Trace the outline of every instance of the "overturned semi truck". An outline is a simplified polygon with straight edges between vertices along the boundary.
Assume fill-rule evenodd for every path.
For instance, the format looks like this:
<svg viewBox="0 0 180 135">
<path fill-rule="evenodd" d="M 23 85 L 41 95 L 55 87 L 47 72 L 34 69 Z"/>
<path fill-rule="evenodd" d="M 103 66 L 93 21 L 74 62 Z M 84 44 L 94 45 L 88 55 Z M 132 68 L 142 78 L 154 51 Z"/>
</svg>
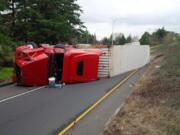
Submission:
<svg viewBox="0 0 180 135">
<path fill-rule="evenodd" d="M 55 77 L 57 83 L 66 82 L 64 83 L 69 83 L 86 82 L 93 81 L 98 79 L 98 71 L 99 57 L 102 53 L 101 50 L 97 49 L 77 49 L 72 47 L 68 45 L 59 44 L 59 45 L 52 46 L 44 44 L 40 45 L 40 47 L 36 47 L 34 48 L 32 44 L 28 44 L 16 48 L 15 57 L 15 73 L 13 77 L 14 82 L 25 85 L 30 86 L 36 86 L 47 85 L 48 83 L 48 78 L 51 77 Z"/>
<path fill-rule="evenodd" d="M 39 48 L 35 45 L 30 43 L 16 48 L 15 57 L 15 73 L 13 77 L 14 82 L 25 85 L 30 86 L 39 86 L 48 84 L 48 78 L 55 77 L 56 83 L 77 83 L 94 81 L 103 78 L 108 78 L 145 66 L 150 60 L 150 49 L 149 45 L 141 45 L 137 42 L 132 43 L 121 46 L 118 45 L 114 46 L 104 46 L 93 48 L 95 46 L 91 46 L 87 48 L 73 48 L 72 46 L 60 44 L 53 46 L 46 44 L 41 44 Z"/>
</svg>

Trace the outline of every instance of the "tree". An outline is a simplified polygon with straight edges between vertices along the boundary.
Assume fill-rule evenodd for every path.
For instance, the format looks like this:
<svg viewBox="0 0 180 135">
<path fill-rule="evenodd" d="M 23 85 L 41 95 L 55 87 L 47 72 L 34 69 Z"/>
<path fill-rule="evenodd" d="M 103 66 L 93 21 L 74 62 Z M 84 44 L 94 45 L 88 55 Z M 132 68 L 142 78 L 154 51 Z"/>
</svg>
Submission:
<svg viewBox="0 0 180 135">
<path fill-rule="evenodd" d="M 1 0 L 0 3 L 0 11 L 4 10 L 6 5 L 6 0 Z"/>
<path fill-rule="evenodd" d="M 80 19 L 80 14 L 82 11 L 79 6 L 80 5 L 76 4 L 76 0 L 8 0 L 7 2 L 8 8 L 4 10 L 10 11 L 4 15 L 4 16 L 6 24 L 8 24 L 9 24 L 11 32 L 14 33 L 13 36 L 16 40 L 25 41 L 34 41 L 40 43 L 45 42 L 53 44 L 60 42 L 67 42 L 71 43 L 73 38 L 75 38 L 82 33 L 81 29 L 83 26 L 83 24 Z M 8 20 L 13 20 L 9 22 L 11 23 L 8 23 Z"/>
<path fill-rule="evenodd" d="M 132 38 L 131 35 L 129 35 L 126 40 L 126 43 L 131 43 L 132 42 Z"/>
<path fill-rule="evenodd" d="M 110 38 L 106 37 L 104 37 L 101 42 L 103 43 L 101 44 L 107 45 L 111 45 L 111 36 Z"/>
<path fill-rule="evenodd" d="M 11 53 L 13 48 L 15 47 L 15 42 L 8 36 L 7 31 L 7 27 L 4 26 L 3 12 L 1 12 L 7 8 L 6 0 L 1 0 L 0 3 L 0 67 L 6 65 L 4 66 L 8 66 L 12 64 L 12 53 Z"/>
<path fill-rule="evenodd" d="M 81 35 L 80 36 L 79 43 L 86 44 L 96 44 L 97 42 L 96 35 L 94 34 L 92 34 L 88 31 L 83 31 Z"/>
<path fill-rule="evenodd" d="M 164 27 L 163 27 L 159 29 L 154 33 L 155 35 L 158 39 L 158 40 L 162 40 L 167 34 L 168 33 L 165 29 Z"/>
<path fill-rule="evenodd" d="M 15 25 L 16 21 L 16 14 L 18 1 L 16 0 L 2 0 L 3 8 L 2 10 L 1 8 L 2 13 L 1 11 L 2 22 L 5 24 L 6 32 L 8 35 L 13 37 L 15 33 L 14 32 Z"/>
<path fill-rule="evenodd" d="M 6 5 L 6 1 L 5 0 L 1 0 L 0 3 L 0 31 L 1 35 L 3 31 L 4 32 L 3 20 L 2 13 L 3 15 L 2 11 L 5 9 Z"/>
<path fill-rule="evenodd" d="M 124 35 L 123 34 L 120 40 L 119 39 L 119 44 L 122 45 L 124 45 L 126 43 L 126 39 Z"/>
<path fill-rule="evenodd" d="M 41 18 L 37 20 L 38 27 L 39 29 L 38 34 L 35 34 L 38 39 L 40 39 L 43 41 L 48 42 L 46 41 L 56 43 L 60 41 L 65 42 L 69 42 L 70 44 L 72 40 L 71 39 L 81 34 L 81 31 L 82 23 L 79 17 L 80 17 L 80 13 L 82 12 L 79 5 L 75 3 L 76 0 L 40 0 L 38 1 L 36 10 L 38 11 L 41 16 Z M 37 36 L 40 35 L 42 36 Z"/>
<path fill-rule="evenodd" d="M 118 45 L 124 45 L 126 43 L 126 39 L 124 35 L 125 34 L 122 34 L 118 36 L 115 38 L 115 44 Z"/>
<path fill-rule="evenodd" d="M 127 40 L 125 36 L 123 35 L 125 34 L 120 33 L 121 34 L 116 35 L 115 39 L 113 40 L 113 44 L 116 45 L 124 45 L 126 43 L 131 42 L 132 39 L 131 36 L 128 36 Z M 111 37 L 104 37 L 101 42 L 104 44 L 109 45 L 111 45 L 112 39 L 112 35 L 109 36 Z"/>
<path fill-rule="evenodd" d="M 150 43 L 150 34 L 147 32 L 146 32 L 141 36 L 140 43 L 142 45 L 149 45 Z"/>
</svg>

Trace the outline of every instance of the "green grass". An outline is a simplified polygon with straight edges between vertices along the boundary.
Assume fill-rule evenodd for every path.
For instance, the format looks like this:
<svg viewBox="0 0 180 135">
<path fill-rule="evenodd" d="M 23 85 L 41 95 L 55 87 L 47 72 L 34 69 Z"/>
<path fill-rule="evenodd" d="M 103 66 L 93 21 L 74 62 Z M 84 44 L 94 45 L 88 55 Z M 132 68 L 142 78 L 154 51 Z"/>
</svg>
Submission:
<svg viewBox="0 0 180 135">
<path fill-rule="evenodd" d="M 13 68 L 6 67 L 4 68 L 0 68 L 0 81 L 10 79 L 13 74 Z"/>
<path fill-rule="evenodd" d="M 164 61 L 161 68 L 161 73 L 166 76 L 175 76 L 180 77 L 180 42 L 175 42 L 177 43 L 173 43 L 168 45 L 161 46 L 159 49 L 160 52 L 163 52 L 164 57 Z"/>
</svg>

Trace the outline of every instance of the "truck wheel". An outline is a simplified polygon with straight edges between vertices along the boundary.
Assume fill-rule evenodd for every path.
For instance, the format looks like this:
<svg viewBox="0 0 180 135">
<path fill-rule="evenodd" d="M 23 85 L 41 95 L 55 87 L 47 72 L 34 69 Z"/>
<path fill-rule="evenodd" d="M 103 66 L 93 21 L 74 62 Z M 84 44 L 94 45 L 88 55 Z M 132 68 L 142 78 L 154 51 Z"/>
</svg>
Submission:
<svg viewBox="0 0 180 135">
<path fill-rule="evenodd" d="M 29 45 L 33 47 L 33 49 L 36 48 L 38 48 L 38 45 L 34 42 L 27 42 L 27 45 Z"/>
</svg>

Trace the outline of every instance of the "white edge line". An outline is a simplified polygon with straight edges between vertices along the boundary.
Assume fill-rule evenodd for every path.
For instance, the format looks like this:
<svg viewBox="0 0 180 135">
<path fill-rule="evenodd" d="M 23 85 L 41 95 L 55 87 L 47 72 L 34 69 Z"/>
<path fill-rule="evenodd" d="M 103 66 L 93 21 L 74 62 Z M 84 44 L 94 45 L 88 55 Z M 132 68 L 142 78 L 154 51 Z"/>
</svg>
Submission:
<svg viewBox="0 0 180 135">
<path fill-rule="evenodd" d="M 10 100 L 21 96 L 25 95 L 29 93 L 31 93 L 40 89 L 45 88 L 45 86 L 41 86 L 43 87 L 39 87 L 35 89 L 28 91 L 24 93 L 18 94 L 14 96 L 6 98 L 0 101 L 0 103 L 2 103 Z"/>
<path fill-rule="evenodd" d="M 105 128 L 103 129 L 105 129 L 109 126 L 110 122 L 115 118 L 113 117 L 117 117 L 116 116 L 122 108 L 124 105 L 124 101 L 115 111 L 111 117 L 110 115 L 110 117 L 106 123 L 105 124 Z"/>
</svg>

